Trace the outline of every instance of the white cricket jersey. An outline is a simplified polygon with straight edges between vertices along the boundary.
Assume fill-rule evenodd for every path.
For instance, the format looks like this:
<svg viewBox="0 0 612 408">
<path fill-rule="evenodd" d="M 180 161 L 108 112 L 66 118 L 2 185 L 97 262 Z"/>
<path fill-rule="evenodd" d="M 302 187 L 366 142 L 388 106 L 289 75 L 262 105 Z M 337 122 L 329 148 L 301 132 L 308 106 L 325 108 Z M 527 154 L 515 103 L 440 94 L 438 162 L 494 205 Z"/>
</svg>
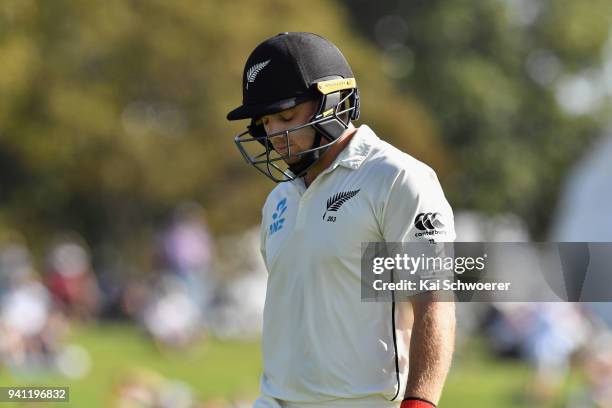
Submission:
<svg viewBox="0 0 612 408">
<path fill-rule="evenodd" d="M 281 183 L 270 193 L 263 208 L 261 232 L 261 251 L 269 273 L 264 314 L 262 346 L 264 363 L 261 390 L 263 395 L 291 402 L 320 402 L 343 398 L 360 398 L 379 395 L 389 400 L 403 397 L 408 371 L 408 352 L 406 343 L 398 340 L 405 334 L 397 330 L 392 317 L 393 302 L 361 302 L 361 242 L 455 241 L 452 210 L 445 197 L 435 173 L 431 168 L 378 138 L 368 126 L 362 124 L 347 146 L 338 156 L 331 166 L 323 171 L 307 189 L 302 179 Z M 433 235 L 424 233 L 422 225 L 415 227 L 420 214 L 439 213 L 438 220 L 445 226 Z"/>
</svg>

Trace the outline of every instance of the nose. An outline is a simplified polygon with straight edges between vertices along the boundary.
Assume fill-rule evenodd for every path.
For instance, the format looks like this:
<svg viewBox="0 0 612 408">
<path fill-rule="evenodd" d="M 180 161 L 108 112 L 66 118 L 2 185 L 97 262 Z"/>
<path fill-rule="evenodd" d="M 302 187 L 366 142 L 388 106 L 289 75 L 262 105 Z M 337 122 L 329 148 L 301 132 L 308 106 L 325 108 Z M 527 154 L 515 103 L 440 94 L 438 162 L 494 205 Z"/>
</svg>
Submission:
<svg viewBox="0 0 612 408">
<path fill-rule="evenodd" d="M 263 122 L 265 131 L 269 135 L 287 130 L 286 128 L 286 124 L 285 124 L 281 121 L 273 117 L 269 118 L 266 118 Z"/>
<path fill-rule="evenodd" d="M 275 149 L 279 149 L 284 150 L 288 144 L 287 135 L 288 134 L 284 133 L 287 129 L 286 123 L 283 123 L 282 121 L 271 118 L 264 121 L 264 127 L 267 135 L 271 135 L 280 132 L 280 134 L 272 137 L 269 139 Z"/>
</svg>

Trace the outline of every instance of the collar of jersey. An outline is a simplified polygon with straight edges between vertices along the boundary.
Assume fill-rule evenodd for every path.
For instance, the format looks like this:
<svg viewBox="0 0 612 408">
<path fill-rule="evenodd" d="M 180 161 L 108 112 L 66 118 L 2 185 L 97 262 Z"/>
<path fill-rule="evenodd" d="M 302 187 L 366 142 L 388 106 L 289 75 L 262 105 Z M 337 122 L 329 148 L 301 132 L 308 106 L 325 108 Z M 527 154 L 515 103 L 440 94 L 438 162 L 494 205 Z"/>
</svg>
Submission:
<svg viewBox="0 0 612 408">
<path fill-rule="evenodd" d="M 320 174 L 326 174 L 331 172 L 340 165 L 352 170 L 358 169 L 365 160 L 374 145 L 379 138 L 374 133 L 366 124 L 361 124 L 358 129 L 348 144 L 339 154 L 331 165 Z M 306 191 L 306 186 L 304 185 L 303 178 L 293 179 L 290 184 L 302 192 Z"/>
<path fill-rule="evenodd" d="M 330 171 L 334 169 L 338 166 L 342 166 L 354 170 L 358 169 L 365 160 L 371 150 L 373 145 L 378 138 L 367 125 L 360 125 L 360 126 L 347 145 L 340 153 L 330 167 Z"/>
</svg>

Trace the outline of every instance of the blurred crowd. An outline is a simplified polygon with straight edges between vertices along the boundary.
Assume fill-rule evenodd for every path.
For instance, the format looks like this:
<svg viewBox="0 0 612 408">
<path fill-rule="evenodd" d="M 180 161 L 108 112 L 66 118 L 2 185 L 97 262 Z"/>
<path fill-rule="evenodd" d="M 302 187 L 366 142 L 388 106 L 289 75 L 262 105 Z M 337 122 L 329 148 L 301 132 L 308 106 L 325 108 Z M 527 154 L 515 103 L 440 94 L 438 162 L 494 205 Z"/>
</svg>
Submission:
<svg viewBox="0 0 612 408">
<path fill-rule="evenodd" d="M 71 352 L 62 348 L 70 319 L 87 320 L 96 314 L 99 296 L 99 292 L 95 277 L 90 268 L 86 253 L 82 247 L 73 242 L 56 243 L 50 251 L 45 273 L 40 275 L 34 268 L 30 253 L 24 246 L 15 243 L 6 245 L 0 249 L 0 358 L 3 365 L 15 371 L 34 371 L 51 368 L 58 361 L 57 368 L 67 370 L 66 375 L 72 375 L 71 370 L 77 366 L 68 363 L 63 352 Z"/>
<path fill-rule="evenodd" d="M 213 242 L 200 207 L 188 203 L 180 206 L 159 230 L 152 241 L 153 267 L 145 273 L 135 273 L 125 266 L 116 253 L 97 255 L 78 234 L 64 234 L 53 241 L 38 262 L 23 243 L 15 240 L 0 245 L 0 367 L 18 374 L 57 373 L 69 379 L 80 379 L 90 371 L 91 359 L 87 350 L 69 340 L 71 326 L 106 320 L 123 320 L 138 325 L 160 352 L 187 349 L 211 336 L 218 338 L 257 338 L 261 326 L 266 280 L 266 274 L 258 252 L 258 232 L 254 231 Z M 525 362 L 530 368 L 531 378 L 526 379 L 520 406 L 580 408 L 612 407 L 612 335 L 604 317 L 611 313 L 601 310 L 602 305 L 583 303 L 506 303 L 461 303 L 458 308 L 460 329 L 458 336 L 459 347 L 467 345 L 475 333 L 480 333 L 491 353 L 499 360 L 514 359 Z M 131 368 L 116 378 L 112 391 L 113 407 L 247 407 L 247 403 L 224 401 L 198 402 L 189 384 L 168 378 L 149 368 Z M 458 213 L 457 227 L 463 240 L 530 240 L 519 220 L 509 216 L 485 220 L 472 213 Z M 581 373 L 581 388 L 568 390 L 567 380 L 574 373 Z M 496 235 L 491 237 L 486 231 L 493 231 Z"/>
<path fill-rule="evenodd" d="M 524 380 L 525 388 L 518 391 L 516 405 L 522 407 L 553 408 L 612 408 L 612 304 L 603 302 L 495 302 L 492 298 L 490 302 L 459 303 L 457 308 L 458 328 L 458 348 L 471 346 L 470 339 L 477 337 L 484 338 L 488 351 L 499 361 L 517 360 L 529 366 L 529 377 Z M 532 242 L 524 221 L 512 214 L 499 214 L 489 217 L 473 212 L 456 213 L 455 225 L 457 232 L 457 241 L 470 242 Z M 530 270 L 522 270 L 516 259 L 503 259 L 495 268 L 507 269 L 506 274 L 531 274 Z M 539 290 L 534 279 L 524 279 L 526 286 L 522 290 Z M 555 235 L 551 239 L 557 242 L 570 241 L 572 237 Z M 580 385 L 576 388 L 571 384 L 577 380 Z"/>
<path fill-rule="evenodd" d="M 119 254 L 92 251 L 82 237 L 74 233 L 64 234 L 55 238 L 38 260 L 21 239 L 13 239 L 0 243 L 0 370 L 5 369 L 16 375 L 34 376 L 43 373 L 59 374 L 69 379 L 83 378 L 90 371 L 91 359 L 87 350 L 69 340 L 72 326 L 111 320 L 131 322 L 141 328 L 162 353 L 169 349 L 182 350 L 203 341 L 210 335 L 219 338 L 253 338 L 259 335 L 265 288 L 265 273 L 259 264 L 249 261 L 250 270 L 242 271 L 231 279 L 223 279 L 220 273 L 213 273 L 213 241 L 206 225 L 202 208 L 191 202 L 178 207 L 158 231 L 151 243 L 152 262 L 150 270 L 142 272 L 126 266 Z M 127 373 L 118 380 L 114 392 L 117 407 L 238 407 L 240 404 L 218 401 L 198 406 L 187 384 L 166 379 L 159 373 L 142 369 Z M 255 232 L 240 238 L 248 245 L 233 255 L 234 263 L 242 257 L 257 259 L 256 254 L 248 252 L 257 236 Z M 218 264 L 216 269 L 223 271 L 223 264 Z M 221 247 L 231 244 L 221 242 Z M 231 316 L 243 316 L 237 320 Z"/>
<path fill-rule="evenodd" d="M 612 407 L 612 335 L 609 328 L 587 304 L 577 303 L 554 303 L 498 303 L 489 306 L 481 322 L 481 327 L 491 350 L 499 359 L 516 359 L 526 361 L 531 369 L 531 377 L 526 379 L 526 387 L 522 396 L 521 406 L 539 407 L 594 408 Z M 572 390 L 567 387 L 571 373 L 583 375 L 583 387 L 578 390 Z"/>
</svg>

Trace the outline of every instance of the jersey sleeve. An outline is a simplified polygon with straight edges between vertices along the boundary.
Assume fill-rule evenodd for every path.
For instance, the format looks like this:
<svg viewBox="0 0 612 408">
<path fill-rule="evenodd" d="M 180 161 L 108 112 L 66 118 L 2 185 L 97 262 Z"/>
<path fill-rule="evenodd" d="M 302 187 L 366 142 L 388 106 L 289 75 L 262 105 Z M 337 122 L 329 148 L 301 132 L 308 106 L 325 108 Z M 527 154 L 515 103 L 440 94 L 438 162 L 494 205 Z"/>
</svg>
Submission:
<svg viewBox="0 0 612 408">
<path fill-rule="evenodd" d="M 421 256 L 441 260 L 452 254 L 448 245 L 441 243 L 453 242 L 455 238 L 453 212 L 445 197 L 435 172 L 426 166 L 412 171 L 402 169 L 396 177 L 391 187 L 384 207 L 382 223 L 383 237 L 387 243 L 401 243 L 401 246 L 392 245 L 391 248 L 401 248 L 400 253 L 416 258 Z M 410 278 L 415 280 L 419 289 L 410 291 L 409 297 L 428 290 L 418 286 L 418 281 L 434 278 L 441 279 L 448 279 L 452 277 L 452 272 L 435 263 L 420 268 L 415 276 L 397 273 L 396 279 Z"/>
<path fill-rule="evenodd" d="M 401 169 L 391 185 L 383 207 L 381 227 L 383 236 L 386 242 L 453 242 L 456 237 L 454 227 L 454 219 L 451 207 L 447 201 L 435 172 L 427 166 L 417 171 L 411 171 L 407 169 Z"/>
</svg>

